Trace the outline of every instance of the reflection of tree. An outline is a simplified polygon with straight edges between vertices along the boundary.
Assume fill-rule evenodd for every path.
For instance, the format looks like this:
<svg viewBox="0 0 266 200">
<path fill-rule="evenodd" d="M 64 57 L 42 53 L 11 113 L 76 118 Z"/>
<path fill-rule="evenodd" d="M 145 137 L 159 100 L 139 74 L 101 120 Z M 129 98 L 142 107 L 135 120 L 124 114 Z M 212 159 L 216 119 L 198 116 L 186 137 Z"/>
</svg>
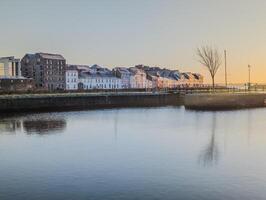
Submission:
<svg viewBox="0 0 266 200">
<path fill-rule="evenodd" d="M 216 135 L 215 133 L 216 129 L 216 113 L 213 113 L 212 118 L 211 136 L 210 140 L 206 147 L 204 148 L 202 153 L 200 154 L 199 158 L 199 162 L 205 166 L 210 166 L 217 163 L 219 158 L 219 155 L 218 146 L 215 139 Z"/>
<path fill-rule="evenodd" d="M 57 119 L 52 119 L 54 120 L 48 119 L 50 120 L 43 119 L 41 120 L 25 120 L 23 123 L 24 130 L 29 134 L 40 134 L 40 135 L 53 133 L 54 132 L 62 130 L 66 127 L 66 123 L 65 120 Z"/>
</svg>

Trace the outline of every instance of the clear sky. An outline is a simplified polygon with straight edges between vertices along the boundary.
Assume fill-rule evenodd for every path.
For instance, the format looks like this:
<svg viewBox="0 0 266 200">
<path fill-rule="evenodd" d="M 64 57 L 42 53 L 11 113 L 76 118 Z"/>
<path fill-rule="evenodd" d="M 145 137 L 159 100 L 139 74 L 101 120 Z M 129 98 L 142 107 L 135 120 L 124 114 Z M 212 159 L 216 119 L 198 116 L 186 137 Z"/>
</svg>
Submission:
<svg viewBox="0 0 266 200">
<path fill-rule="evenodd" d="M 0 43 L 0 57 L 12 55 L 19 57 L 23 57 L 25 53 L 42 52 L 60 53 L 65 57 L 68 63 L 75 64 L 97 64 L 109 67 L 120 66 L 132 66 L 136 64 L 144 64 L 154 66 L 159 66 L 186 71 L 200 72 L 206 77 L 206 81 L 210 80 L 207 71 L 197 61 L 195 51 L 198 46 L 205 45 L 211 45 L 216 47 L 222 52 L 226 48 L 228 53 L 228 76 L 229 82 L 247 82 L 248 74 L 247 64 L 252 65 L 252 73 L 251 77 L 253 82 L 266 83 L 266 0 L 260 0 L 149 0 L 26 0 L 0 0 L 0 22 L 1 26 Z M 217 74 L 217 82 L 224 82 L 224 68 L 222 65 Z"/>
</svg>

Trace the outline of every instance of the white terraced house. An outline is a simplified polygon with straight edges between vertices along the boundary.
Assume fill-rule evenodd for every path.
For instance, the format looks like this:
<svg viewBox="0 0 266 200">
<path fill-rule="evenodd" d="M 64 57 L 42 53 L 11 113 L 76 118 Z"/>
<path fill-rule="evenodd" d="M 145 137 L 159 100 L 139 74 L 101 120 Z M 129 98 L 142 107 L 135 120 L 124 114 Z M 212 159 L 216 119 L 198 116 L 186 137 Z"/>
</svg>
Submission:
<svg viewBox="0 0 266 200">
<path fill-rule="evenodd" d="M 139 89 L 143 89 L 147 88 L 153 84 L 147 79 L 147 75 L 145 71 L 141 69 L 139 69 L 136 67 L 133 67 L 129 68 L 129 70 L 131 72 L 130 81 L 130 87 L 132 88 Z"/>
<path fill-rule="evenodd" d="M 105 73 L 101 74 L 102 73 L 91 74 L 88 72 L 84 72 L 86 73 L 82 73 L 79 79 L 79 86 L 80 88 L 85 90 L 100 89 L 122 89 L 122 86 L 121 79 L 118 78 L 114 76 L 110 73 L 106 74 Z"/>
<path fill-rule="evenodd" d="M 73 66 L 68 66 L 66 70 L 66 90 L 77 90 L 78 88 L 78 83 L 79 79 L 78 74 L 78 70 Z"/>
<path fill-rule="evenodd" d="M 120 78 L 122 83 L 122 88 L 126 89 L 129 88 L 130 88 L 130 78 L 132 74 L 131 73 L 126 67 L 117 67 L 112 70 L 114 75 L 118 78 Z"/>
</svg>

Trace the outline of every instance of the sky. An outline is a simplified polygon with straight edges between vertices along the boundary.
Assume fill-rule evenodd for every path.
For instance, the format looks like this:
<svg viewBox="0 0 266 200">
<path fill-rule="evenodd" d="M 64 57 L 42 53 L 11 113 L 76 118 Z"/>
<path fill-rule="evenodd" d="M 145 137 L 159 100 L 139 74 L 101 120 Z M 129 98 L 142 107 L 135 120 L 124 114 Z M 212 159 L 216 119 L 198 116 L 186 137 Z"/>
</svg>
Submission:
<svg viewBox="0 0 266 200">
<path fill-rule="evenodd" d="M 207 70 L 198 61 L 196 53 L 197 47 L 208 45 L 218 49 L 222 57 L 226 48 L 227 54 L 228 83 L 243 83 L 248 81 L 248 64 L 251 64 L 251 81 L 255 83 L 266 83 L 266 0 L 148 0 L 22 0 L 0 0 L 0 56 L 13 56 L 21 58 L 27 53 L 44 52 L 63 54 L 69 64 L 97 64 L 111 68 L 118 66 L 133 66 L 137 64 L 143 64 L 151 66 L 159 66 L 186 72 L 191 71 L 203 74 L 207 83 L 211 80 Z M 224 62 L 216 74 L 216 82 L 224 84 Z"/>
</svg>

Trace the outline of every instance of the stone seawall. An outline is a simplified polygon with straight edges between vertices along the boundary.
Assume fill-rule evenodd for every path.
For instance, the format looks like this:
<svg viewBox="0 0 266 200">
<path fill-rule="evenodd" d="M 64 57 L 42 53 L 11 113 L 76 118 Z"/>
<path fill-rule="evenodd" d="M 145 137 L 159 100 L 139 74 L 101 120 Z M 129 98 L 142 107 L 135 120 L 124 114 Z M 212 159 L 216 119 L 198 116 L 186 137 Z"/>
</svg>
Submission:
<svg viewBox="0 0 266 200">
<path fill-rule="evenodd" d="M 189 109 L 202 110 L 219 110 L 234 109 L 251 108 L 262 107 L 266 107 L 266 93 L 233 93 L 229 94 L 194 94 L 186 95 L 184 99 L 184 102 L 185 108 Z"/>
<path fill-rule="evenodd" d="M 97 93 L 93 94 L 85 94 L 87 93 L 79 94 L 49 94 L 27 95 L 4 95 L 0 96 L 0 112 L 5 112 L 34 111 L 43 111 L 82 109 L 110 108 L 115 107 L 137 107 L 142 106 L 146 107 L 153 106 L 178 105 L 181 103 L 178 94 L 158 93 L 160 94 L 146 93 L 124 93 L 102 94 Z"/>
</svg>

